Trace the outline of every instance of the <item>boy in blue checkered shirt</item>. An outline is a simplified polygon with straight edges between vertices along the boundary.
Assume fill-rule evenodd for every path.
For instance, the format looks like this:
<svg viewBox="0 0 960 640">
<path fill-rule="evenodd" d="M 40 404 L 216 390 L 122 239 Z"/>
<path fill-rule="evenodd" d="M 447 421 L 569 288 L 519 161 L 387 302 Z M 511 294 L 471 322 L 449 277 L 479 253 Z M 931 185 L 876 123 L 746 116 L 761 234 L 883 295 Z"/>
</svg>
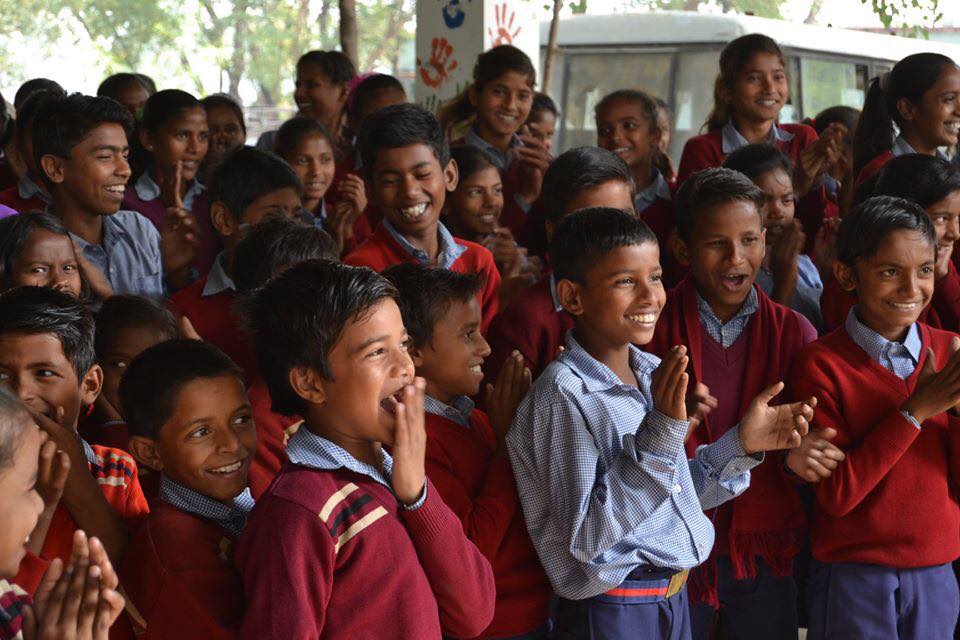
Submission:
<svg viewBox="0 0 960 640">
<path fill-rule="evenodd" d="M 656 237 L 642 221 L 619 210 L 599 208 L 572 213 L 556 226 L 550 248 L 560 304 L 576 320 L 561 356 L 544 371 L 520 406 L 507 442 L 529 532 L 560 602 L 555 621 L 555 638 L 649 638 L 689 639 L 690 621 L 685 585 L 687 571 L 709 557 L 714 538 L 712 525 L 702 512 L 742 493 L 750 484 L 750 469 L 763 461 L 763 451 L 797 446 L 813 414 L 813 401 L 773 407 L 768 404 L 779 389 L 773 388 L 752 402 L 739 427 L 687 459 L 683 442 L 708 409 L 708 393 L 687 394 L 687 349 L 681 345 L 674 346 L 663 361 L 637 348 L 650 341 L 665 300 Z"/>
</svg>

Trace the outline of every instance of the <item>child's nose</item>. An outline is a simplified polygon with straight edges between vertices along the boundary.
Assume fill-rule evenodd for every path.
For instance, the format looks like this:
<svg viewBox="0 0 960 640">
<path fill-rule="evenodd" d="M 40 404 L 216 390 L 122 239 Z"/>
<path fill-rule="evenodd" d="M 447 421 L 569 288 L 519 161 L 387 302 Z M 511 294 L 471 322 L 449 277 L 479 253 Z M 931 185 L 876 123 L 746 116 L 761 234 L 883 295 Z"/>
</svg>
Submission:
<svg viewBox="0 0 960 640">
<path fill-rule="evenodd" d="M 484 358 L 488 357 L 491 354 L 492 350 L 489 344 L 482 335 L 478 334 L 477 355 Z"/>
</svg>

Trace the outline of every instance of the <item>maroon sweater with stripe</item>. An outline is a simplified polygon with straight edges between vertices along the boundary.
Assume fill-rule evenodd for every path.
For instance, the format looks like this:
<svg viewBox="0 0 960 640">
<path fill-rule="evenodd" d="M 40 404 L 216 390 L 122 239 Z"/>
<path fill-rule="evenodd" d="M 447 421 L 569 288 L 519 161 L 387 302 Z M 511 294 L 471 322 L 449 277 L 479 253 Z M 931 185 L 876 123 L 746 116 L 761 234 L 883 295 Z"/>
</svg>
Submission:
<svg viewBox="0 0 960 640">
<path fill-rule="evenodd" d="M 460 521 L 445 504 L 434 486 L 428 483 L 427 498 L 419 510 L 401 510 L 391 490 L 369 477 L 346 469 L 320 470 L 287 463 L 253 509 L 235 556 L 242 574 L 247 607 L 239 638 L 275 638 L 283 640 L 385 638 L 424 640 L 478 635 L 489 625 L 494 613 L 495 588 L 491 565 L 465 536 Z"/>
</svg>

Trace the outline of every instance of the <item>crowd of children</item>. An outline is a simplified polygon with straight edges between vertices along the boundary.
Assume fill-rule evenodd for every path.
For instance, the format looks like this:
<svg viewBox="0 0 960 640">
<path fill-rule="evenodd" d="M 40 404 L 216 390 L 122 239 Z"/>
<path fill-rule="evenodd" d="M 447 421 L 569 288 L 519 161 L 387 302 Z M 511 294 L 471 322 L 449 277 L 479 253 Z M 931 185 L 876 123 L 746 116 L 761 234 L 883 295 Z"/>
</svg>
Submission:
<svg viewBox="0 0 960 640">
<path fill-rule="evenodd" d="M 721 54 L 713 110 L 701 133 L 687 141 L 676 171 L 668 156 L 670 106 L 636 87 L 623 87 L 595 103 L 596 145 L 554 153 L 553 138 L 562 116 L 549 96 L 536 92 L 536 70 L 524 52 L 505 44 L 479 55 L 471 84 L 436 115 L 411 103 L 396 77 L 358 72 L 339 51 L 309 51 L 296 63 L 296 115 L 248 147 L 243 108 L 228 95 L 194 96 L 131 72 L 110 76 L 92 96 L 67 92 L 51 79 L 31 79 L 17 91 L 15 120 L 0 113 L 0 593 L 0 638 L 397 638 L 770 640 L 889 639 L 953 639 L 960 609 L 955 561 L 960 557 L 960 229 L 960 66 L 940 54 L 910 55 L 870 84 L 862 112 L 834 106 L 803 125 L 779 121 L 790 96 L 785 57 L 773 39 L 753 33 L 730 42 Z"/>
</svg>

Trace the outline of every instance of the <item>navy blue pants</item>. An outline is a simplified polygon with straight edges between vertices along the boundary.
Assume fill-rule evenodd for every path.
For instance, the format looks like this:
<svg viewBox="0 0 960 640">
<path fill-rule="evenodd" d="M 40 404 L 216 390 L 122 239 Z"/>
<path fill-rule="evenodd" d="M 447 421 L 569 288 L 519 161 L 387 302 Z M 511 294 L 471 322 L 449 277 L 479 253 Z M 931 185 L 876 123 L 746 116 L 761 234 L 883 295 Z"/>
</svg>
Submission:
<svg viewBox="0 0 960 640">
<path fill-rule="evenodd" d="M 639 596 L 635 597 L 614 596 L 605 594 L 584 600 L 574 601 L 559 598 L 555 614 L 553 636 L 554 640 L 690 640 L 689 607 L 686 586 L 675 595 L 665 600 Z M 671 571 L 648 571 L 645 579 L 635 580 L 636 571 L 619 587 L 623 590 L 643 591 L 668 582 Z"/>
<path fill-rule="evenodd" d="M 844 563 L 822 563 L 814 561 L 811 569 L 810 612 L 808 640 L 948 640 L 952 638 L 960 609 L 960 592 L 951 564 L 912 569 L 899 569 L 876 565 Z"/>
</svg>

